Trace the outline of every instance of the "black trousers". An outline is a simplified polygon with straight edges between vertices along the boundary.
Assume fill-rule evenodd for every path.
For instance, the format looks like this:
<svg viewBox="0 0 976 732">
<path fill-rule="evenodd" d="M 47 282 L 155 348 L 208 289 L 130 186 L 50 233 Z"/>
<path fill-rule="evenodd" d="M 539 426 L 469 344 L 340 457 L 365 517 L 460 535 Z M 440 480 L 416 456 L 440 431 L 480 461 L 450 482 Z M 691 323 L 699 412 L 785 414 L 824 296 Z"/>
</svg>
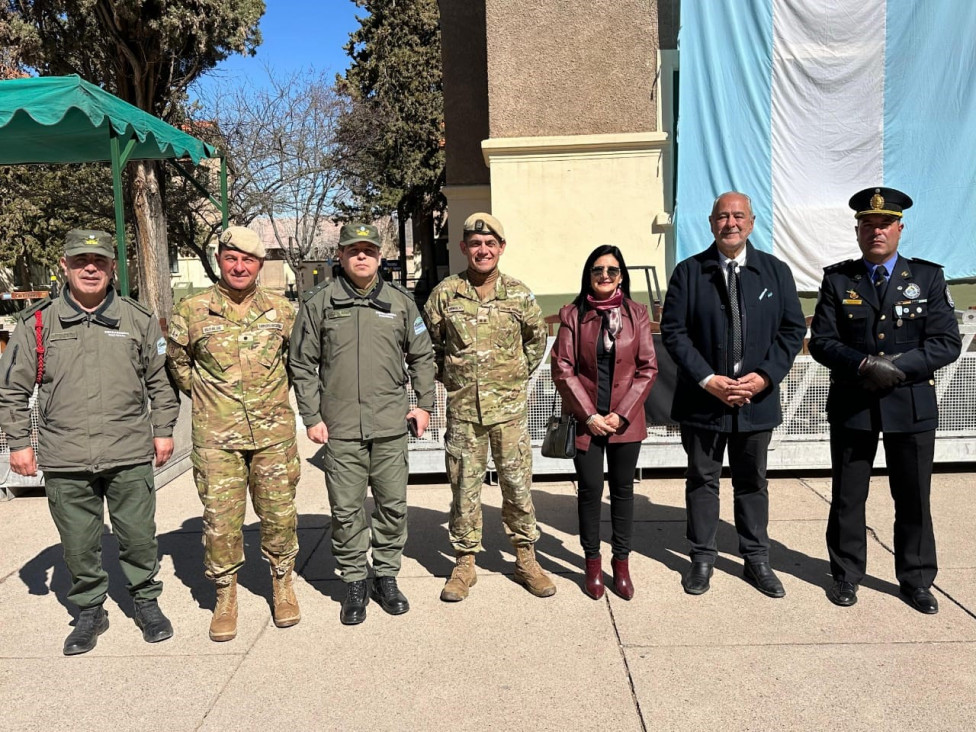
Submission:
<svg viewBox="0 0 976 732">
<path fill-rule="evenodd" d="M 750 563 L 769 561 L 768 512 L 767 454 L 772 431 L 742 432 L 715 432 L 681 425 L 682 444 L 688 457 L 686 481 L 687 537 L 691 544 L 691 561 L 714 564 L 717 554 L 716 534 L 719 522 L 719 490 L 723 456 L 727 446 L 732 480 L 735 524 L 739 539 L 739 553 Z"/>
<path fill-rule="evenodd" d="M 633 521 L 634 487 L 634 478 L 641 442 L 609 443 L 606 437 L 594 437 L 585 453 L 578 450 L 574 463 L 578 477 L 578 512 L 581 544 L 586 558 L 593 558 L 600 555 L 600 523 L 604 482 L 604 453 L 606 458 L 610 500 L 611 525 L 612 529 L 611 546 L 613 558 L 626 559 L 630 553 Z"/>
<path fill-rule="evenodd" d="M 934 459 L 935 430 L 918 433 L 884 433 L 883 440 L 889 476 L 889 487 L 895 505 L 894 538 L 895 572 L 900 585 L 905 588 L 930 587 L 937 574 L 936 548 L 930 508 L 931 477 Z M 832 573 L 835 580 L 860 583 L 866 572 L 866 524 L 865 505 L 868 495 L 871 472 L 879 441 L 879 432 L 831 427 L 832 495 L 826 538 Z"/>
</svg>

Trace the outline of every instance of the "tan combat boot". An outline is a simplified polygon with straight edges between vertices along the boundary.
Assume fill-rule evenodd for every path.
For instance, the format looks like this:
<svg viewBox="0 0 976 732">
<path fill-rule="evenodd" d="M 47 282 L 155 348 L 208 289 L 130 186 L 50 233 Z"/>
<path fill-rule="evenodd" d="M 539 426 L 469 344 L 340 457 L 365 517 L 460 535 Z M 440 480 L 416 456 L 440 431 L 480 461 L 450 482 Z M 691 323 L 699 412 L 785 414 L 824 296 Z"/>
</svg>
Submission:
<svg viewBox="0 0 976 732">
<path fill-rule="evenodd" d="M 471 553 L 457 553 L 456 565 L 442 591 L 440 599 L 446 602 L 456 602 L 464 600 L 468 596 L 470 588 L 476 584 L 477 580 L 475 565 L 475 555 Z"/>
<path fill-rule="evenodd" d="M 273 613 L 275 625 L 280 628 L 290 627 L 297 624 L 302 617 L 294 590 L 292 565 L 272 566 L 273 595 Z"/>
<path fill-rule="evenodd" d="M 530 545 L 516 547 L 516 561 L 514 577 L 519 583 L 523 584 L 530 593 L 538 597 L 548 597 L 555 594 L 556 588 L 552 581 L 544 572 L 535 557 L 534 547 Z"/>
<path fill-rule="evenodd" d="M 236 574 L 228 577 L 222 577 L 217 580 L 217 600 L 209 630 L 209 636 L 212 641 L 219 642 L 228 641 L 234 639 L 237 633 L 237 619 L 238 615 L 237 594 L 237 581 Z"/>
</svg>

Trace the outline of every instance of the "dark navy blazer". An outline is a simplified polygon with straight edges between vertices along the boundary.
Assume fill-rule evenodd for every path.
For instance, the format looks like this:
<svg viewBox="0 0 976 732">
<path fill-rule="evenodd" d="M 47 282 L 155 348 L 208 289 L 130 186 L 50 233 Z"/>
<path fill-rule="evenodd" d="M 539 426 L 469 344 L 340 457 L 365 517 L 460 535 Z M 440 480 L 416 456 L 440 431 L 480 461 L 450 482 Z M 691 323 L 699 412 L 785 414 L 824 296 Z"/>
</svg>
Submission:
<svg viewBox="0 0 976 732">
<path fill-rule="evenodd" d="M 959 329 L 941 266 L 924 260 L 903 258 L 899 254 L 881 302 L 862 259 L 848 260 L 826 268 L 811 329 L 810 352 L 816 360 L 831 370 L 831 383 L 827 404 L 828 421 L 833 425 L 852 429 L 912 433 L 936 429 L 938 418 L 934 371 L 958 359 L 961 348 Z M 857 370 L 866 355 L 897 355 L 895 365 L 906 374 L 906 382 L 881 394 L 866 390 Z"/>
<path fill-rule="evenodd" d="M 750 404 L 734 408 L 727 406 L 700 386 L 699 382 L 711 373 L 728 376 L 732 374 L 728 293 L 717 246 L 714 242 L 708 249 L 679 263 L 672 275 L 665 300 L 661 324 L 662 342 L 678 368 L 678 379 L 672 407 L 672 418 L 681 423 L 713 431 L 732 432 L 734 414 L 738 416 L 736 429 L 743 432 L 774 429 L 781 421 L 779 384 L 789 371 L 802 345 L 806 327 L 792 275 L 786 264 L 772 255 L 757 250 L 747 241 L 745 266 L 739 270 L 739 287 L 743 328 L 743 356 L 740 374 L 759 372 L 770 378 L 771 386 L 752 399 Z"/>
</svg>

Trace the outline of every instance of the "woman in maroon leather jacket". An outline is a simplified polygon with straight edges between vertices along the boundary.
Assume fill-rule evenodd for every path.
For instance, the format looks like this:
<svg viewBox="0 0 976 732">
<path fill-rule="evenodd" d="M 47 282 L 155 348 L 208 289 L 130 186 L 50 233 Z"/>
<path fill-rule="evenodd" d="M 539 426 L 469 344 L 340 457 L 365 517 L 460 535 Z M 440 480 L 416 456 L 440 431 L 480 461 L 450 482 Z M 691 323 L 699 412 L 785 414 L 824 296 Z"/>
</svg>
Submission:
<svg viewBox="0 0 976 732">
<path fill-rule="evenodd" d="M 615 592 L 627 600 L 635 594 L 629 573 L 629 557 L 633 515 L 633 481 L 641 443 L 646 436 L 644 402 L 656 378 L 657 368 L 647 307 L 630 299 L 630 281 L 622 253 L 615 245 L 600 245 L 589 255 L 583 269 L 580 293 L 572 303 L 560 309 L 560 325 L 551 361 L 552 378 L 562 398 L 563 412 L 574 415 L 578 423 L 575 464 L 578 477 L 578 509 L 581 543 L 585 557 L 586 574 L 585 591 L 596 600 L 604 596 L 599 533 L 604 477 L 604 453 L 607 461 L 612 531 L 612 564 Z"/>
</svg>

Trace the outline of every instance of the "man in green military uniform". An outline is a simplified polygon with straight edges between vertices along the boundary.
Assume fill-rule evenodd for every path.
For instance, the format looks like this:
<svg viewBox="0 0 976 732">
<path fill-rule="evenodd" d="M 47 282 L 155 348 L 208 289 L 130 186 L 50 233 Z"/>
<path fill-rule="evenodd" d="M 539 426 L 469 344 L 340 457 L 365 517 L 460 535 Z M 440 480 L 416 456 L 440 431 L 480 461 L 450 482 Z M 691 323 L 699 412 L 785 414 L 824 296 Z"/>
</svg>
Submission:
<svg viewBox="0 0 976 732">
<path fill-rule="evenodd" d="M 301 617 L 293 583 L 293 571 L 298 549 L 295 497 L 300 471 L 293 411 L 289 402 L 287 364 L 288 342 L 294 321 L 294 309 L 288 300 L 257 285 L 257 277 L 264 264 L 265 248 L 254 231 L 238 226 L 227 228 L 220 237 L 218 249 L 219 281 L 213 287 L 178 304 L 169 328 L 168 367 L 180 389 L 192 397 L 192 461 L 195 481 L 204 507 L 205 573 L 217 586 L 217 600 L 209 631 L 210 638 L 218 642 L 234 639 L 237 631 L 237 573 L 244 562 L 242 531 L 248 490 L 261 523 L 261 551 L 271 564 L 274 622 L 277 627 L 295 626 Z"/>
<path fill-rule="evenodd" d="M 502 224 L 488 213 L 475 213 L 464 222 L 461 249 L 468 261 L 467 271 L 444 279 L 432 292 L 425 307 L 425 317 L 434 347 L 438 378 L 447 389 L 446 468 L 453 489 L 449 533 L 456 555 L 456 566 L 441 593 L 442 601 L 462 601 L 476 581 L 474 553 L 482 550 L 481 490 L 486 469 L 489 444 L 496 464 L 503 501 L 502 519 L 517 556 L 515 578 L 539 598 L 553 595 L 557 589 L 535 560 L 534 545 L 539 536 L 531 494 L 532 460 L 527 421 L 527 380 L 544 358 L 547 333 L 542 313 L 531 291 L 519 281 L 498 271 L 498 262 L 506 247 Z"/>
<path fill-rule="evenodd" d="M 152 461 L 161 467 L 173 454 L 172 432 L 179 412 L 178 397 L 165 373 L 165 343 L 156 317 L 140 304 L 117 294 L 111 284 L 116 265 L 112 236 L 101 230 L 70 230 L 60 262 L 67 284 L 59 298 L 46 300 L 24 313 L 0 365 L 0 417 L 10 445 L 10 468 L 17 474 L 30 476 L 43 469 L 50 511 L 60 536 L 72 582 L 69 599 L 81 609 L 76 625 L 64 643 L 65 656 L 90 652 L 109 624 L 105 603 L 109 579 L 100 562 L 104 502 L 119 543 L 119 558 L 134 605 L 134 618 L 148 643 L 170 639 L 173 627 L 157 605 L 163 584 L 155 579 L 159 569 L 155 521 L 155 498 Z M 36 382 L 39 387 L 38 455 L 30 444 L 30 399 Z"/>
<path fill-rule="evenodd" d="M 350 625 L 364 622 L 367 603 L 367 553 L 372 545 L 373 582 L 371 594 L 389 614 L 403 614 L 410 608 L 396 581 L 407 536 L 408 422 L 413 422 L 418 437 L 426 430 L 434 404 L 434 365 L 430 339 L 410 292 L 377 276 L 380 260 L 380 237 L 375 226 L 353 223 L 342 226 L 339 242 L 340 271 L 332 282 L 312 292 L 302 305 L 291 342 L 291 369 L 300 413 L 311 441 L 324 445 L 325 476 L 332 515 L 332 549 L 347 589 L 340 613 L 341 623 Z M 370 538 L 364 506 L 368 482 L 372 488 L 375 504 Z M 408 373 L 419 404 L 410 410 L 406 384 Z"/>
</svg>

